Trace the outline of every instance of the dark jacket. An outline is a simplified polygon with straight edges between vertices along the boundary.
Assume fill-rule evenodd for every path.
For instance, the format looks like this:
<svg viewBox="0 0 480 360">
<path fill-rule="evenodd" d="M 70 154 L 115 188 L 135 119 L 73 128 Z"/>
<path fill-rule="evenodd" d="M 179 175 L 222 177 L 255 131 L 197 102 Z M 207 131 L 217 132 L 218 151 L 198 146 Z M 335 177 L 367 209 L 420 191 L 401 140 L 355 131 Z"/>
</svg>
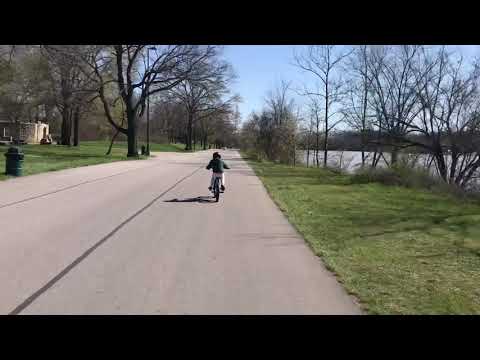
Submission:
<svg viewBox="0 0 480 360">
<path fill-rule="evenodd" d="M 222 160 L 217 158 L 218 159 L 213 159 L 211 160 L 206 168 L 207 170 L 212 169 L 214 173 L 223 173 L 224 171 L 224 169 L 230 169 L 226 163 Z"/>
</svg>

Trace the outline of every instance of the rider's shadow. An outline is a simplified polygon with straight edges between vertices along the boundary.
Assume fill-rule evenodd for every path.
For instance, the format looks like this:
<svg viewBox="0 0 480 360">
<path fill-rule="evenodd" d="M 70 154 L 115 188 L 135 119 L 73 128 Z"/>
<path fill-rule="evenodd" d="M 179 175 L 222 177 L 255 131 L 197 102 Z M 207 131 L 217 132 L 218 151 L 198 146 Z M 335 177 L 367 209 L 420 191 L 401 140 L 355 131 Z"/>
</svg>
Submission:
<svg viewBox="0 0 480 360">
<path fill-rule="evenodd" d="M 215 199 L 211 197 L 207 196 L 199 196 L 194 198 L 180 199 L 176 198 L 171 200 L 166 200 L 163 202 L 188 202 L 207 203 L 214 203 L 215 201 Z"/>
</svg>

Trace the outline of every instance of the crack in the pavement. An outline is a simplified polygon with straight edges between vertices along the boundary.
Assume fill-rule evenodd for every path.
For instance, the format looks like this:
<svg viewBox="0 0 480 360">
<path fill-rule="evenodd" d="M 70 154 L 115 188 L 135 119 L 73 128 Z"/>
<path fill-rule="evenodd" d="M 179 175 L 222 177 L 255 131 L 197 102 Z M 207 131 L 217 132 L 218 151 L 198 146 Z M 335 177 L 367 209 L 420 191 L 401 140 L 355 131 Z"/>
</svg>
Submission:
<svg viewBox="0 0 480 360">
<path fill-rule="evenodd" d="M 132 169 L 122 172 L 103 177 L 90 180 L 80 183 L 72 185 L 62 188 L 49 192 L 27 198 L 6 204 L 0 205 L 0 209 L 1 209 L 15 205 L 47 196 L 68 190 L 74 188 L 87 184 L 92 183 L 110 178 L 121 175 L 127 173 L 139 170 L 148 169 L 154 167 L 160 166 L 160 164 L 150 166 L 141 168 Z"/>
<path fill-rule="evenodd" d="M 191 173 L 180 179 L 176 183 L 153 199 L 149 203 L 125 220 L 100 240 L 92 246 L 49 281 L 45 285 L 35 292 L 8 314 L 11 315 L 17 315 L 24 310 L 62 278 L 76 266 L 91 254 L 92 252 L 109 239 L 122 228 L 140 214 L 153 205 L 153 204 L 183 181 L 192 176 L 198 171 L 203 168 L 203 165 Z"/>
</svg>

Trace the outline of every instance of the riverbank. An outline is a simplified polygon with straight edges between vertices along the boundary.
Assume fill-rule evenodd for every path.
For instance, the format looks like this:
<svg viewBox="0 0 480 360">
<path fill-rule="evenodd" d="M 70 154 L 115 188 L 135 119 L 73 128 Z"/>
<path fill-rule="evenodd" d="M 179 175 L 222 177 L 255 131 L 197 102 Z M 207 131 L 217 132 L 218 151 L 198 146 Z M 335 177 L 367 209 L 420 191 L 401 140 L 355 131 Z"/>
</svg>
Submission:
<svg viewBox="0 0 480 360">
<path fill-rule="evenodd" d="M 328 268 L 335 273 L 348 291 L 357 296 L 367 312 L 373 314 L 480 314 L 480 202 L 468 202 L 450 195 L 396 186 L 389 186 L 376 183 L 360 184 L 354 183 L 352 176 L 335 173 L 321 168 L 292 167 L 264 162 L 249 161 L 274 200 L 292 223 L 299 230 L 316 255 L 321 257 Z"/>
</svg>

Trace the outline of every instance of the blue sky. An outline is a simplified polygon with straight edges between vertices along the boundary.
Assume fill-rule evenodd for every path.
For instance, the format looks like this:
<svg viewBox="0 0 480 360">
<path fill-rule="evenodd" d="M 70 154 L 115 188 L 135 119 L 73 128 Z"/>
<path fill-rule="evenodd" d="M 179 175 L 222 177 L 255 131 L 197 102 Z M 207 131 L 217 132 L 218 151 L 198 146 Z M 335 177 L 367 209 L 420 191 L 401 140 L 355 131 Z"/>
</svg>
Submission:
<svg viewBox="0 0 480 360">
<path fill-rule="evenodd" d="M 237 80 L 233 87 L 233 91 L 240 94 L 244 101 L 238 106 L 244 120 L 253 110 L 259 110 L 263 107 L 264 99 L 268 91 L 274 88 L 281 80 L 292 81 L 292 85 L 297 85 L 307 78 L 295 66 L 291 65 L 293 56 L 294 48 L 298 51 L 305 47 L 300 45 L 232 45 L 224 47 L 224 56 L 233 66 L 238 76 Z M 480 47 L 467 45 L 458 47 L 467 56 L 480 55 Z M 298 96 L 294 96 L 299 100 Z"/>
<path fill-rule="evenodd" d="M 290 64 L 292 60 L 294 46 L 276 45 L 234 45 L 225 47 L 224 54 L 225 58 L 231 62 L 238 77 L 233 87 L 233 91 L 239 93 L 244 101 L 238 106 L 244 120 L 253 110 L 259 110 L 262 106 L 267 92 L 283 79 L 287 81 L 297 79 L 299 75 L 299 70 Z"/>
</svg>

